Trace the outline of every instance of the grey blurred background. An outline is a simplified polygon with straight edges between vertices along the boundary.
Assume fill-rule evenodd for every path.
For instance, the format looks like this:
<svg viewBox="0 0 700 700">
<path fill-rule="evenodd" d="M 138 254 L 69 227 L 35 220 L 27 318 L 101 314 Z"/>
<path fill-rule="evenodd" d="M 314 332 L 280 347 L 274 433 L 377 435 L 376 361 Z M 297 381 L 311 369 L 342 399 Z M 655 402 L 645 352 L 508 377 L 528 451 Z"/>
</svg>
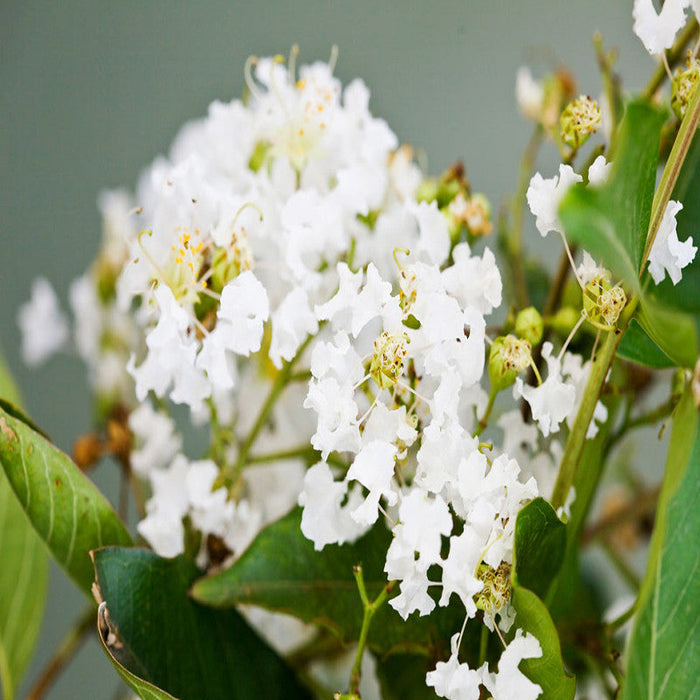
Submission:
<svg viewBox="0 0 700 700">
<path fill-rule="evenodd" d="M 0 1 L 0 70 L 2 169 L 0 239 L 0 344 L 22 389 L 32 416 L 64 450 L 90 423 L 90 400 L 79 360 L 65 355 L 32 372 L 20 363 L 17 306 L 28 298 L 32 279 L 38 274 L 48 276 L 65 302 L 68 284 L 87 267 L 99 244 L 98 190 L 109 187 L 133 186 L 141 169 L 167 148 L 181 124 L 206 112 L 209 101 L 239 97 L 243 84 L 243 66 L 248 55 L 287 54 L 292 43 L 300 44 L 300 63 L 327 58 L 334 42 L 340 50 L 336 73 L 345 82 L 361 76 L 372 90 L 372 112 L 386 119 L 401 140 L 426 153 L 429 170 L 435 174 L 461 157 L 474 188 L 485 192 L 495 206 L 514 189 L 517 163 L 531 126 L 518 116 L 514 98 L 515 71 L 526 62 L 539 74 L 563 64 L 577 76 L 580 91 L 596 96 L 601 90 L 591 40 L 594 30 L 602 29 L 607 45 L 620 47 L 619 67 L 628 90 L 640 89 L 654 65 L 632 32 L 632 0 L 535 0 L 434 0 L 430 3 L 385 1 L 161 2 L 138 0 L 68 0 L 7 2 Z M 72 698 L 111 699 L 120 684 L 94 640 L 88 643 L 48 695 L 53 700 Z M 52 564 L 50 596 L 39 650 L 28 676 L 33 680 L 86 603 L 61 571 Z M 536 253 L 553 259 L 560 253 L 550 236 L 545 246 L 531 230 L 529 239 Z M 96 471 L 95 481 L 112 496 L 115 490 L 114 472 L 107 464 Z M 552 148 L 540 160 L 546 176 L 552 174 L 558 160 Z"/>
</svg>

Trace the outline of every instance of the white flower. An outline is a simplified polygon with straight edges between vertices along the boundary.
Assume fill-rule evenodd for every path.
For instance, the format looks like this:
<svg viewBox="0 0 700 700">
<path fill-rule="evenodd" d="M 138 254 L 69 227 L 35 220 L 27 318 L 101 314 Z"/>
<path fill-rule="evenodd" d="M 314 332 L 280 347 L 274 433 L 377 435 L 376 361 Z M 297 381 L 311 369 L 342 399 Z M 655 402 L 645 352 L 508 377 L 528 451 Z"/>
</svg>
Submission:
<svg viewBox="0 0 700 700">
<path fill-rule="evenodd" d="M 315 315 L 311 310 L 307 293 L 301 287 L 296 287 L 287 295 L 272 315 L 272 338 L 270 350 L 270 358 L 277 368 L 281 368 L 283 360 L 291 360 L 309 333 L 314 335 L 318 330 L 318 323 Z"/>
<path fill-rule="evenodd" d="M 469 617 L 473 617 L 476 613 L 476 605 L 472 597 L 483 588 L 483 583 L 475 576 L 477 568 L 481 561 L 485 542 L 473 529 L 466 527 L 461 535 L 451 537 L 448 558 L 442 563 L 443 573 L 442 581 L 443 587 L 440 605 L 444 606 L 449 604 L 452 593 L 456 593 L 461 600 Z"/>
<path fill-rule="evenodd" d="M 336 482 L 330 469 L 325 462 L 318 462 L 307 471 L 304 480 L 304 487 L 298 499 L 299 505 L 303 506 L 301 529 L 304 536 L 314 542 L 314 549 L 321 550 L 326 544 L 341 543 L 357 538 L 365 529 L 352 518 L 350 512 L 359 505 L 362 498 L 358 491 L 350 490 L 348 501 L 345 505 L 341 505 L 348 493 L 347 482 Z"/>
<path fill-rule="evenodd" d="M 528 66 L 522 66 L 517 70 L 515 88 L 516 100 L 521 113 L 526 117 L 533 120 L 538 120 L 541 114 L 544 98 L 544 88 L 541 82 L 535 81 Z"/>
<path fill-rule="evenodd" d="M 697 251 L 697 247 L 693 245 L 693 238 L 689 237 L 683 242 L 679 241 L 676 229 L 677 225 L 676 216 L 683 207 L 682 203 L 670 199 L 667 205 L 660 225 L 649 255 L 649 272 L 657 285 L 664 280 L 666 271 L 675 286 L 682 278 L 681 270 L 693 261 Z"/>
<path fill-rule="evenodd" d="M 442 275 L 446 290 L 455 296 L 463 307 L 472 306 L 484 315 L 501 305 L 502 295 L 502 280 L 492 251 L 486 247 L 482 256 L 472 256 L 468 243 L 460 243 L 453 249 L 453 256 L 454 264 L 443 271 Z"/>
<path fill-rule="evenodd" d="M 589 185 L 598 186 L 604 184 L 607 180 L 613 163 L 608 163 L 603 155 L 598 155 L 589 168 L 588 175 Z"/>
<path fill-rule="evenodd" d="M 535 700 L 542 694 L 542 688 L 528 679 L 520 670 L 518 666 L 523 659 L 542 657 L 542 650 L 538 640 L 529 633 L 522 634 L 522 630 L 518 629 L 514 638 L 503 652 L 499 661 L 497 673 L 489 673 L 485 666 L 480 669 L 483 684 L 492 695 L 493 700 Z"/>
<path fill-rule="evenodd" d="M 437 695 L 452 700 L 479 700 L 481 676 L 479 671 L 470 669 L 466 663 L 460 663 L 458 659 L 458 643 L 460 635 L 455 633 L 451 640 L 451 654 L 447 662 L 438 662 L 434 671 L 429 672 L 426 676 L 426 684 L 434 688 Z"/>
<path fill-rule="evenodd" d="M 205 399 L 211 395 L 211 387 L 201 371 L 195 367 L 196 341 L 187 334 L 190 321 L 186 311 L 180 307 L 168 285 L 161 284 L 154 291 L 160 313 L 160 317 L 157 324 L 147 335 L 146 342 L 148 349 L 147 357 L 139 367 L 135 367 L 135 356 L 131 356 L 127 369 L 136 382 L 136 393 L 139 400 L 143 401 L 151 389 L 159 397 L 163 397 L 170 389 L 170 397 L 174 402 L 188 404 L 194 412 L 203 408 Z"/>
<path fill-rule="evenodd" d="M 417 205 L 409 203 L 409 209 L 414 215 L 418 223 L 419 235 L 416 251 L 418 255 L 425 255 L 428 261 L 434 264 L 440 265 L 448 255 L 450 246 L 450 238 L 447 220 L 437 206 L 436 201 L 429 203 L 421 202 Z"/>
<path fill-rule="evenodd" d="M 151 470 L 150 478 L 153 495 L 146 505 L 147 517 L 138 524 L 137 530 L 148 542 L 156 553 L 164 557 L 176 556 L 184 551 L 184 529 L 181 521 L 188 511 L 188 497 L 185 483 L 189 467 L 187 459 L 181 454 L 176 456 L 167 470 Z"/>
<path fill-rule="evenodd" d="M 225 344 L 228 349 L 237 354 L 247 356 L 251 353 L 259 351 L 263 332 L 263 322 L 269 318 L 269 305 L 267 293 L 263 285 L 251 271 L 244 271 L 224 287 L 221 296 L 220 306 L 217 315 L 217 329 L 225 328 L 227 332 Z"/>
<path fill-rule="evenodd" d="M 577 267 L 576 272 L 578 278 L 581 284 L 585 286 L 590 282 L 597 277 L 602 277 L 610 281 L 611 276 L 609 271 L 596 263 L 592 256 L 588 252 L 584 250 L 581 264 Z"/>
<path fill-rule="evenodd" d="M 396 446 L 384 440 L 372 440 L 360 450 L 347 473 L 347 480 L 354 479 L 367 488 L 369 492 L 363 503 L 352 511 L 352 518 L 361 525 L 371 525 L 376 521 L 378 516 L 379 500 L 384 496 L 389 505 L 396 504 L 397 496 L 392 484 L 397 449 Z"/>
<path fill-rule="evenodd" d="M 571 166 L 561 164 L 559 168 L 559 174 L 545 180 L 538 172 L 533 176 L 526 194 L 529 207 L 532 213 L 536 218 L 536 225 L 543 238 L 548 232 L 553 231 L 563 234 L 563 228 L 558 216 L 558 206 L 571 185 L 582 181 L 582 177 L 575 172 Z"/>
<path fill-rule="evenodd" d="M 533 419 L 537 421 L 539 429 L 545 437 L 559 430 L 559 425 L 572 411 L 575 403 L 576 393 L 574 386 L 563 381 L 560 360 L 552 354 L 553 345 L 547 341 L 542 348 L 542 357 L 546 359 L 548 366 L 548 377 L 539 387 L 526 386 L 520 377 L 516 377 L 513 393 L 514 399 L 521 395 L 530 405 Z"/>
<path fill-rule="evenodd" d="M 41 276 L 33 281 L 30 300 L 19 308 L 18 321 L 22 335 L 22 357 L 25 363 L 32 366 L 40 365 L 61 348 L 67 340 L 69 335 L 67 323 L 59 305 L 57 297 L 50 283 Z"/>
<path fill-rule="evenodd" d="M 685 23 L 685 10 L 688 4 L 688 0 L 666 0 L 661 10 L 658 14 L 651 0 L 634 0 L 633 14 L 634 20 L 633 30 L 642 41 L 650 54 L 658 55 L 672 46 L 677 32 Z"/>
<path fill-rule="evenodd" d="M 129 416 L 129 427 L 140 444 L 139 448 L 134 448 L 131 453 L 131 465 L 135 473 L 140 476 L 146 476 L 153 470 L 164 468 L 180 450 L 182 443 L 182 438 L 176 431 L 174 420 L 159 411 L 155 411 L 149 402 L 143 402 Z"/>
</svg>

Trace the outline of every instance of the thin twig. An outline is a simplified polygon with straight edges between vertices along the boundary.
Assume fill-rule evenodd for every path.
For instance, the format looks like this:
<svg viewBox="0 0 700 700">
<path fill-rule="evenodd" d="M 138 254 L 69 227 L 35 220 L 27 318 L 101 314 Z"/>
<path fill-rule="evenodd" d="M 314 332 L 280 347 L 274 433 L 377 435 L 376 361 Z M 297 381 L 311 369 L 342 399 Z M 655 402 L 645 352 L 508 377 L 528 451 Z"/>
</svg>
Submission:
<svg viewBox="0 0 700 700">
<path fill-rule="evenodd" d="M 95 608 L 92 604 L 82 615 L 61 642 L 57 650 L 43 669 L 39 677 L 27 695 L 25 700 L 40 700 L 75 656 L 90 632 L 95 630 Z"/>
</svg>

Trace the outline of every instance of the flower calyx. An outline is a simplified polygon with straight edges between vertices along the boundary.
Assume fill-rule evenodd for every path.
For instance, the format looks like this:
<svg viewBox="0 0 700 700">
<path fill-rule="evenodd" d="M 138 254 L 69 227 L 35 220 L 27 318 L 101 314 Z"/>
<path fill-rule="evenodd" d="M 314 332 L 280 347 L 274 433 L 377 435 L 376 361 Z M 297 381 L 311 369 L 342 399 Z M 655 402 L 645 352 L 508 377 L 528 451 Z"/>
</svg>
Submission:
<svg viewBox="0 0 700 700">
<path fill-rule="evenodd" d="M 583 290 L 583 309 L 588 321 L 595 327 L 601 330 L 609 331 L 615 329 L 619 316 L 627 302 L 626 294 L 619 284 L 613 286 L 605 276 L 597 276 L 586 284 Z"/>
</svg>

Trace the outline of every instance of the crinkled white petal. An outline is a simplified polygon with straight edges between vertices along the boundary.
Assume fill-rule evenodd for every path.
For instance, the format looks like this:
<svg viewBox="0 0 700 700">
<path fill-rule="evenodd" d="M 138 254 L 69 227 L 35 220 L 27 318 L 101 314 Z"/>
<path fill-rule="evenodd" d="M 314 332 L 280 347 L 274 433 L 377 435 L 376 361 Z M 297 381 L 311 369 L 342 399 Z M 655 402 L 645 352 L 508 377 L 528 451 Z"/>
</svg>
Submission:
<svg viewBox="0 0 700 700">
<path fill-rule="evenodd" d="M 50 283 L 43 277 L 36 278 L 32 285 L 30 300 L 21 306 L 18 313 L 18 321 L 22 336 L 21 354 L 25 363 L 32 366 L 40 365 L 61 348 L 68 339 L 68 328 L 66 320 L 60 308 L 58 299 Z"/>
<path fill-rule="evenodd" d="M 666 0 L 661 10 L 658 14 L 651 0 L 634 0 L 633 13 L 634 21 L 633 30 L 642 41 L 648 52 L 653 55 L 658 55 L 672 46 L 678 31 L 685 23 L 685 9 L 688 5 L 688 0 Z"/>
<path fill-rule="evenodd" d="M 693 240 L 691 236 L 681 243 L 678 238 L 676 216 L 683 207 L 682 203 L 670 199 L 667 205 L 649 255 L 649 271 L 655 283 L 658 284 L 664 280 L 666 271 L 675 286 L 682 278 L 682 269 L 693 261 L 697 252 L 697 247 L 693 245 Z"/>
<path fill-rule="evenodd" d="M 559 174 L 545 180 L 538 171 L 532 178 L 526 194 L 528 204 L 532 213 L 536 218 L 536 225 L 540 233 L 544 238 L 551 230 L 563 234 L 563 228 L 558 216 L 558 206 L 571 185 L 582 181 L 582 177 L 575 172 L 571 166 L 562 164 L 559 168 Z"/>
</svg>

